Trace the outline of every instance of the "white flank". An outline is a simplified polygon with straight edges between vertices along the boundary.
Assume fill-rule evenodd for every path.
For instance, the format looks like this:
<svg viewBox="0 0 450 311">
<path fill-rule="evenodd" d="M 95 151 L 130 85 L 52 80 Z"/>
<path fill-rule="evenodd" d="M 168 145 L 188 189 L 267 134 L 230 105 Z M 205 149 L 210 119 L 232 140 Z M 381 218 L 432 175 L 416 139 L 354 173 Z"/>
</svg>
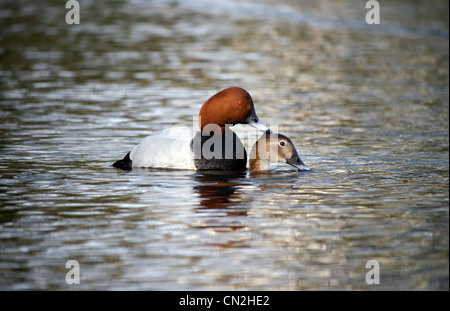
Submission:
<svg viewBox="0 0 450 311">
<path fill-rule="evenodd" d="M 194 156 L 191 150 L 191 141 L 193 137 L 193 133 L 188 126 L 176 126 L 163 130 L 145 138 L 131 151 L 130 156 L 133 167 L 142 167 L 165 168 L 184 169 L 195 170 Z"/>
</svg>

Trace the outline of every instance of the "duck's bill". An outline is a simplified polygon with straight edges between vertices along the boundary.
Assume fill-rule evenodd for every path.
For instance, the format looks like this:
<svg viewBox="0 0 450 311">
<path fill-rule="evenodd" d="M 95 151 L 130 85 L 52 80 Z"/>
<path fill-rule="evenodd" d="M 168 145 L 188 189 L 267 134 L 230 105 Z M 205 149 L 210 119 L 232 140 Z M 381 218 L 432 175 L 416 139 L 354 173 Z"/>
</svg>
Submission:
<svg viewBox="0 0 450 311">
<path fill-rule="evenodd" d="M 292 158 L 289 159 L 285 162 L 288 164 L 296 168 L 301 171 L 310 171 L 311 169 L 303 163 L 301 159 L 297 156 L 293 155 Z"/>
<path fill-rule="evenodd" d="M 298 170 L 303 171 L 310 171 L 311 169 L 307 166 L 303 164 L 301 165 L 295 165 L 294 168 L 295 166 Z"/>
<path fill-rule="evenodd" d="M 263 123 L 261 123 L 259 119 L 254 112 L 246 119 L 246 123 L 251 126 L 261 131 L 268 133 L 270 133 L 270 129 L 266 127 Z"/>
</svg>

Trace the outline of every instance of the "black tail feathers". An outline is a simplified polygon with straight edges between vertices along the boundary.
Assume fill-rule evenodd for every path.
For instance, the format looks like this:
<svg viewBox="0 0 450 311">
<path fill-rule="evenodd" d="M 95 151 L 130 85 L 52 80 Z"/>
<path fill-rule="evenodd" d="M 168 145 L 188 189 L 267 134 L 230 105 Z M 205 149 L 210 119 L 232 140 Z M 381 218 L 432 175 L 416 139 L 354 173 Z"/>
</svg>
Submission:
<svg viewBox="0 0 450 311">
<path fill-rule="evenodd" d="M 130 158 L 130 152 L 121 160 L 119 160 L 112 164 L 114 165 L 111 166 L 125 170 L 131 170 L 132 168 L 132 161 Z"/>
</svg>

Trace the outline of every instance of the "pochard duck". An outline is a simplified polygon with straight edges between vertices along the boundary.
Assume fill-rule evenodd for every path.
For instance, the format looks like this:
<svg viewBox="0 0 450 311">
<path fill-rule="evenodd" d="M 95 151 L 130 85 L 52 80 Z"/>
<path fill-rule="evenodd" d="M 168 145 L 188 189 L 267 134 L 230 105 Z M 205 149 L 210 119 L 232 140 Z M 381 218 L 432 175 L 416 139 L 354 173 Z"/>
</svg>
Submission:
<svg viewBox="0 0 450 311">
<path fill-rule="evenodd" d="M 200 131 L 196 132 L 192 131 L 187 127 L 175 127 L 164 130 L 145 138 L 136 146 L 121 160 L 114 162 L 113 167 L 129 170 L 133 168 L 166 168 L 196 170 L 215 170 L 238 171 L 246 170 L 247 155 L 244 147 L 238 136 L 228 127 L 237 124 L 247 124 L 265 132 L 271 131 L 260 122 L 256 114 L 252 98 L 247 91 L 239 87 L 229 87 L 212 96 L 202 105 L 199 115 L 199 123 Z"/>
<path fill-rule="evenodd" d="M 305 165 L 299 156 L 297 151 L 292 142 L 287 136 L 281 134 L 271 133 L 266 133 L 259 138 L 253 146 L 250 155 L 249 166 L 251 171 L 270 171 L 270 164 L 277 162 L 286 163 L 302 171 L 310 171 L 309 167 Z"/>
</svg>

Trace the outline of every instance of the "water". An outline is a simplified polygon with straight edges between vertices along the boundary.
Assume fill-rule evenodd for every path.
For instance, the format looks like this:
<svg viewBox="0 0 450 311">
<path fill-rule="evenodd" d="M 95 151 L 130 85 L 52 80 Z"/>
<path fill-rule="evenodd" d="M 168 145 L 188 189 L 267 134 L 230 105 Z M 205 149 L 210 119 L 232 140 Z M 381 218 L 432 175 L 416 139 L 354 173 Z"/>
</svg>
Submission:
<svg viewBox="0 0 450 311">
<path fill-rule="evenodd" d="M 381 4 L 381 25 L 365 24 L 366 9 L 360 1 L 331 3 L 327 1 L 253 1 L 247 0 L 205 1 L 112 1 L 104 2 L 81 0 L 80 25 L 65 24 L 66 10 L 62 2 L 1 1 L 0 18 L 0 151 L 0 290 L 98 290 L 448 290 L 449 200 L 449 68 L 448 1 L 400 1 Z M 109 166 L 150 133 L 178 124 L 191 125 L 203 102 L 214 93 L 234 84 L 245 88 L 253 95 L 259 118 L 292 139 L 310 172 L 297 172 L 280 165 L 273 172 L 232 175 L 183 171 L 142 169 L 125 172 Z M 65 282 L 67 260 L 77 260 L 80 265 L 80 285 L 70 285 Z M 377 260 L 380 266 L 380 285 L 366 284 L 366 261 Z M 242 125 L 235 128 L 249 149 L 257 136 Z"/>
</svg>

